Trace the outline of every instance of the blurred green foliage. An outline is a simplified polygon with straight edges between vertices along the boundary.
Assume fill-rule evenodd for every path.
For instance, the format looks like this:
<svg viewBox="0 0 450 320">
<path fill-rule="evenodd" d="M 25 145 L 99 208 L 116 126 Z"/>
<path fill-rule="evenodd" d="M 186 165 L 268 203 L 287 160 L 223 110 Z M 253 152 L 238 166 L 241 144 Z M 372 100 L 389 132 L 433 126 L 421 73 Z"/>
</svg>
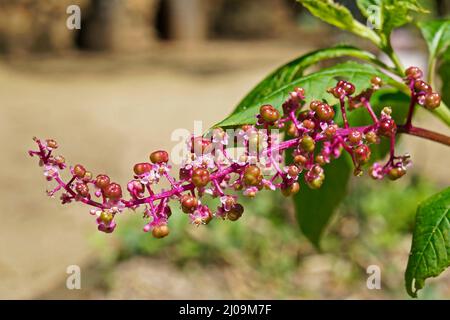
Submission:
<svg viewBox="0 0 450 320">
<path fill-rule="evenodd" d="M 280 195 L 272 196 L 272 192 L 265 192 L 257 199 L 241 199 L 246 209 L 242 218 L 236 222 L 223 221 L 216 219 L 206 226 L 195 227 L 189 224 L 188 216 L 175 206 L 169 224 L 171 232 L 169 236 L 159 241 L 155 240 L 150 234 L 140 232 L 142 222 L 138 219 L 128 219 L 117 228 L 117 235 L 120 239 L 117 259 L 124 259 L 134 255 L 161 255 L 177 264 L 182 265 L 190 260 L 194 260 L 203 264 L 218 263 L 232 264 L 236 253 L 245 252 L 245 256 L 256 264 L 266 260 L 265 269 L 287 269 L 296 262 L 287 253 L 284 258 L 275 252 L 290 250 L 298 245 L 299 232 L 293 221 L 289 221 L 289 203 L 282 200 Z M 274 253 L 277 257 L 276 261 L 270 260 Z M 210 199 L 210 203 L 215 201 Z"/>
<path fill-rule="evenodd" d="M 394 182 L 390 181 L 377 182 L 365 180 L 362 184 L 356 181 L 358 185 L 353 187 L 351 194 L 346 199 L 340 210 L 342 214 L 354 216 L 359 222 L 364 238 L 375 246 L 391 246 L 403 236 L 411 233 L 414 225 L 414 220 L 416 209 L 419 203 L 439 190 L 431 183 L 418 176 L 413 176 L 408 179 L 399 180 Z"/>
<path fill-rule="evenodd" d="M 253 262 L 258 263 L 273 251 L 278 251 L 281 256 L 283 249 L 299 249 L 298 244 L 306 248 L 302 251 L 311 252 L 312 248 L 308 246 L 305 239 L 297 230 L 291 205 L 282 195 L 265 192 L 256 199 L 240 199 L 246 209 L 242 218 L 236 222 L 215 220 L 206 226 L 195 227 L 188 224 L 188 217 L 176 207 L 173 208 L 173 215 L 170 221 L 170 236 L 161 240 L 155 240 L 150 234 L 142 232 L 142 220 L 129 217 L 120 222 L 115 234 L 119 239 L 116 259 L 122 260 L 134 255 L 163 255 L 179 265 L 191 259 L 205 263 L 232 262 L 227 258 L 237 250 L 246 252 Z M 345 233 L 342 241 L 332 236 L 336 234 L 342 236 L 341 224 L 351 219 L 357 222 L 359 233 L 354 237 L 360 237 L 369 242 L 374 243 L 374 247 L 393 245 L 398 238 L 410 233 L 413 227 L 415 211 L 418 203 L 434 193 L 438 189 L 433 184 L 416 175 L 407 180 L 374 182 L 367 179 L 355 179 L 351 191 L 339 209 L 339 213 L 325 238 L 325 252 L 334 247 L 333 243 L 345 241 Z M 277 258 L 277 269 L 282 258 Z M 281 264 L 291 265 L 290 261 Z"/>
<path fill-rule="evenodd" d="M 325 257 L 320 263 L 331 265 L 332 277 L 347 290 L 360 285 L 366 278 L 365 267 L 375 261 L 383 265 L 384 277 L 391 281 L 390 285 L 383 286 L 389 297 L 405 297 L 401 275 L 406 261 L 392 262 L 398 258 L 400 250 L 407 256 L 417 203 L 436 192 L 438 187 L 418 176 L 396 181 L 373 181 L 368 178 L 354 178 L 351 183 L 349 195 L 340 207 L 323 240 L 323 255 L 319 254 L 299 231 L 295 219 L 294 209 L 291 202 L 280 195 L 272 192 L 264 192 L 255 199 L 241 199 L 246 209 L 242 218 L 236 222 L 215 220 L 206 226 L 195 227 L 188 224 L 188 217 L 177 208 L 173 207 L 173 215 L 169 223 L 171 234 L 164 239 L 156 240 L 150 234 L 142 232 L 142 220 L 135 216 L 122 217 L 114 235 L 117 242 L 117 246 L 110 246 L 109 253 L 112 265 L 138 255 L 162 259 L 180 267 L 180 271 L 193 263 L 204 267 L 213 266 L 229 268 L 249 273 L 255 282 L 269 284 L 276 288 L 275 297 L 291 297 L 304 288 L 295 281 L 309 259 L 316 257 Z M 422 297 L 436 297 L 432 285 Z M 317 297 L 318 292 L 309 292 L 309 297 Z M 100 247 L 105 248 L 104 239 Z M 325 265 L 318 265 L 319 270 Z"/>
</svg>

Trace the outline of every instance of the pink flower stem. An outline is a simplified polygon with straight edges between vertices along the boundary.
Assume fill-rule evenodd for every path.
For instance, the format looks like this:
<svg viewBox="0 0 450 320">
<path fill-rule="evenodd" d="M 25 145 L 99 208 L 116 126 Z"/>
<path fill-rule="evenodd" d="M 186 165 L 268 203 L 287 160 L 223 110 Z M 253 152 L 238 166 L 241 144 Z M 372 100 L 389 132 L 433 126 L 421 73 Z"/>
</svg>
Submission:
<svg viewBox="0 0 450 320">
<path fill-rule="evenodd" d="M 392 134 L 390 137 L 390 151 L 389 158 L 385 165 L 384 164 L 383 170 L 387 170 L 388 167 L 392 165 L 395 158 L 395 134 Z"/>
<path fill-rule="evenodd" d="M 405 121 L 404 127 L 409 128 L 413 127 L 412 126 L 412 120 L 414 112 L 415 106 L 417 99 L 417 97 L 414 90 L 414 81 L 415 80 L 411 79 L 409 85 L 410 90 L 411 92 L 411 96 L 409 108 L 406 123 Z"/>
<path fill-rule="evenodd" d="M 344 128 L 346 129 L 349 128 L 349 125 L 346 112 L 345 105 L 345 101 L 343 97 L 342 97 L 339 99 L 340 103 L 340 108 L 344 124 Z"/>
<path fill-rule="evenodd" d="M 289 114 L 289 117 L 294 124 L 297 129 L 300 130 L 301 128 L 297 118 L 295 115 L 295 111 L 291 111 Z"/>
<path fill-rule="evenodd" d="M 355 166 L 357 165 L 353 150 L 344 140 L 341 135 L 340 137 L 339 135 L 338 139 L 346 152 L 349 153 L 352 159 L 352 161 Z"/>
<path fill-rule="evenodd" d="M 415 127 L 411 125 L 409 127 L 405 124 L 406 125 L 400 126 L 398 128 L 398 132 L 400 133 L 404 133 L 412 135 L 443 144 L 447 146 L 450 146 L 450 137 L 443 134 L 442 134 L 425 129 L 421 128 Z"/>
<path fill-rule="evenodd" d="M 73 176 L 72 177 L 67 184 L 67 186 L 71 186 L 71 185 L 75 179 L 77 177 Z"/>
<path fill-rule="evenodd" d="M 270 181 L 273 183 L 278 177 L 279 175 L 278 171 L 271 179 Z"/>
<path fill-rule="evenodd" d="M 163 174 L 169 182 L 171 184 L 172 188 L 178 188 L 178 185 L 172 177 L 166 172 L 163 173 L 165 174 Z"/>
<path fill-rule="evenodd" d="M 214 179 L 213 181 L 212 179 L 213 184 L 217 191 L 220 195 L 221 196 L 225 195 L 224 194 L 224 193 L 219 184 L 217 180 L 218 179 Z"/>
<path fill-rule="evenodd" d="M 54 177 L 55 181 L 70 194 L 73 198 L 77 198 L 77 194 L 67 185 L 62 180 L 59 176 L 60 175 L 58 175 Z M 81 197 L 80 196 L 80 201 L 86 204 L 99 208 L 104 208 L 104 205 L 102 204 L 87 198 Z"/>
<path fill-rule="evenodd" d="M 376 115 L 371 106 L 370 102 L 364 98 L 362 98 L 362 102 L 364 106 L 369 113 L 374 123 L 378 123 L 378 119 Z"/>
</svg>

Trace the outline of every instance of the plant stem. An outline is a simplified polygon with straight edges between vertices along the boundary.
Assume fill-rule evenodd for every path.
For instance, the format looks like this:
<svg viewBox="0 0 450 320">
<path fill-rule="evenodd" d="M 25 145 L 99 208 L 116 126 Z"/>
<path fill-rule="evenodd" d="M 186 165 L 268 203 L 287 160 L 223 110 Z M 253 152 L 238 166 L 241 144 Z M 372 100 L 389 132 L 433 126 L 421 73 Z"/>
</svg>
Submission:
<svg viewBox="0 0 450 320">
<path fill-rule="evenodd" d="M 402 75 L 404 74 L 404 68 L 398 56 L 397 55 L 393 50 L 392 53 L 390 57 L 391 59 L 394 63 L 398 72 Z"/>
<path fill-rule="evenodd" d="M 446 124 L 446 125 L 450 127 L 450 110 L 448 106 L 442 101 L 440 106 L 431 112 Z"/>
<path fill-rule="evenodd" d="M 438 118 L 444 123 L 448 126 L 450 127 L 450 110 L 448 106 L 442 101 L 441 102 L 441 106 L 436 109 L 430 112 L 434 115 L 434 116 Z M 392 81 L 388 84 L 396 88 L 402 92 L 408 95 L 411 95 L 410 90 L 408 86 L 401 82 L 392 79 Z"/>
<path fill-rule="evenodd" d="M 345 106 L 345 102 L 343 98 L 340 99 L 340 105 L 341 113 L 343 120 L 345 130 L 346 129 L 350 126 L 349 125 L 346 112 Z"/>
<path fill-rule="evenodd" d="M 434 87 L 434 83 L 435 65 L 436 59 L 433 59 L 431 56 L 428 61 L 428 67 L 427 80 L 428 84 L 432 87 Z"/>
<path fill-rule="evenodd" d="M 411 126 L 410 127 L 404 126 L 399 126 L 398 128 L 398 132 L 400 133 L 404 133 L 412 135 L 443 144 L 447 146 L 450 146 L 450 137 L 443 134 L 442 134 L 425 129 Z"/>
<path fill-rule="evenodd" d="M 382 48 L 382 49 L 389 57 L 394 64 L 397 71 L 397 73 L 399 76 L 403 76 L 404 74 L 404 67 L 395 51 L 393 49 L 390 43 L 388 43 L 388 45 L 384 48 Z"/>
<path fill-rule="evenodd" d="M 406 128 L 411 128 L 412 126 L 412 119 L 416 103 L 417 99 L 417 97 L 414 91 L 414 80 L 411 80 L 409 85 L 411 98 L 406 122 L 404 126 Z"/>
</svg>

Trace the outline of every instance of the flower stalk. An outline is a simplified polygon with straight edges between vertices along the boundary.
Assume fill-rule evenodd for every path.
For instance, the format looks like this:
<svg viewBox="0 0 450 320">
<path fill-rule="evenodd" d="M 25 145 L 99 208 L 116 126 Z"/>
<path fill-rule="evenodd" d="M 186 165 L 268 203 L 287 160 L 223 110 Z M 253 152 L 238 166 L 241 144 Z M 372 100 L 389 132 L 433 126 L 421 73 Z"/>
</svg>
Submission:
<svg viewBox="0 0 450 320">
<path fill-rule="evenodd" d="M 314 100 L 307 107 L 305 103 L 305 91 L 301 88 L 295 88 L 281 107 L 282 113 L 270 104 L 261 106 L 255 125 L 245 125 L 232 132 L 217 128 L 212 131 L 210 135 L 190 138 L 187 142 L 188 154 L 179 171 L 178 179 L 171 174 L 172 167 L 169 163 L 169 154 L 163 150 L 153 151 L 149 157 L 150 162 L 135 163 L 133 178 L 125 185 L 130 197 L 124 197 L 122 187 L 105 174 L 94 175 L 79 164 L 69 168 L 68 183 L 63 178 L 63 172 L 67 167 L 64 157 L 53 155 L 59 144 L 50 138 L 44 141 L 35 138 L 38 149 L 29 151 L 29 155 L 38 157 L 47 180 L 56 182 L 54 189 L 47 192 L 53 198 L 59 191 L 62 204 L 81 202 L 91 207 L 90 213 L 96 217 L 98 230 L 107 233 L 113 232 L 116 227 L 115 217 L 126 209 L 135 210 L 143 206 L 145 224 L 143 228 L 145 232 L 151 232 L 155 238 L 163 238 L 169 234 L 168 221 L 172 214 L 171 203 L 176 200 L 193 225 L 207 224 L 213 219 L 236 221 L 243 215 L 244 209 L 237 201 L 237 193 L 252 198 L 264 189 L 273 190 L 279 189 L 284 196 L 291 196 L 301 191 L 298 179 L 302 178 L 310 188 L 317 189 L 321 187 L 326 175 L 325 166 L 346 152 L 350 155 L 355 166 L 354 173 L 357 177 L 363 174 L 363 167 L 370 164 L 371 146 L 380 143 L 381 139 L 390 139 L 390 159 L 384 164 L 374 163 L 367 169 L 373 179 L 389 178 L 395 180 L 405 175 L 411 163 L 409 155 L 396 156 L 395 150 L 396 135 L 402 132 L 450 145 L 450 137 L 421 128 L 413 127 L 412 122 L 414 109 L 417 104 L 429 109 L 438 108 L 440 101 L 440 96 L 432 92 L 431 87 L 421 80 L 422 75 L 419 69 L 413 67 L 406 69 L 406 79 L 411 92 L 411 103 L 406 123 L 398 126 L 391 116 L 392 110 L 386 106 L 379 116 L 375 113 L 370 103 L 371 94 L 382 85 L 380 77 L 373 77 L 370 88 L 356 95 L 354 85 L 342 80 L 327 91 L 338 99 L 344 127 L 339 127 L 335 120 L 335 109 L 325 102 Z M 373 123 L 364 126 L 351 126 L 346 113 L 358 108 L 366 109 Z M 219 200 L 218 207 L 214 210 L 202 203 L 206 194 Z M 233 158 L 229 151 L 235 147 L 243 147 L 243 153 Z M 164 179 L 170 184 L 168 189 L 156 189 L 159 182 Z M 285 164 L 283 160 L 287 152 L 291 152 L 293 163 Z M 277 129 L 284 131 L 285 136 L 283 140 L 276 133 Z"/>
</svg>

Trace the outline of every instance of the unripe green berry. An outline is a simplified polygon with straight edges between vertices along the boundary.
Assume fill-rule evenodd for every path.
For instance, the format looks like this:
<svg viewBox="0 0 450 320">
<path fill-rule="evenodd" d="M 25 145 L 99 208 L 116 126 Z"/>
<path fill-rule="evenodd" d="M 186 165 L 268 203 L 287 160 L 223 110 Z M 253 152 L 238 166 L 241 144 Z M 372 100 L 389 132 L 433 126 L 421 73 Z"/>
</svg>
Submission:
<svg viewBox="0 0 450 320">
<path fill-rule="evenodd" d="M 271 123 L 273 123 L 279 119 L 280 115 L 279 111 L 276 109 L 271 105 L 262 105 L 260 109 L 260 115 L 262 119 L 266 122 Z"/>
<path fill-rule="evenodd" d="M 316 111 L 318 106 L 322 104 L 322 102 L 317 100 L 313 100 L 315 101 L 311 101 L 310 105 L 310 109 L 313 111 Z"/>
<path fill-rule="evenodd" d="M 324 170 L 321 166 L 317 165 L 316 165 L 311 168 L 311 172 L 317 175 L 319 175 L 323 174 Z"/>
<path fill-rule="evenodd" d="M 56 163 L 56 164 L 61 165 L 65 163 L 65 158 L 63 156 L 59 155 L 54 158 Z"/>
<path fill-rule="evenodd" d="M 428 109 L 431 110 L 435 109 L 439 106 L 441 102 L 441 98 L 439 94 L 434 92 L 426 95 L 425 96 L 424 106 Z"/>
<path fill-rule="evenodd" d="M 243 179 L 245 184 L 249 186 L 254 186 L 259 185 L 262 179 L 261 171 L 259 167 L 255 165 L 250 165 L 245 168 L 244 173 Z"/>
<path fill-rule="evenodd" d="M 360 143 L 362 139 L 363 135 L 360 131 L 356 130 L 352 130 L 348 135 L 348 140 L 352 145 L 356 145 Z"/>
<path fill-rule="evenodd" d="M 105 188 L 110 184 L 110 180 L 109 176 L 102 174 L 101 174 L 97 176 L 95 181 L 95 185 L 99 188 L 103 190 Z"/>
<path fill-rule="evenodd" d="M 326 162 L 324 156 L 319 154 L 319 156 L 318 154 L 315 158 L 315 162 L 319 165 L 322 166 L 326 164 Z"/>
<path fill-rule="evenodd" d="M 286 186 L 282 186 L 281 189 L 282 194 L 287 197 L 295 194 L 299 192 L 300 188 L 300 186 L 298 182 L 294 182 L 293 184 Z"/>
<path fill-rule="evenodd" d="M 307 152 L 311 152 L 314 151 L 315 147 L 315 142 L 313 138 L 310 136 L 307 135 L 303 136 L 300 142 L 300 144 L 301 148 Z"/>
<path fill-rule="evenodd" d="M 397 127 L 395 121 L 391 118 L 384 118 L 380 120 L 380 121 L 378 129 L 378 134 L 380 135 L 389 137 L 395 134 Z"/>
<path fill-rule="evenodd" d="M 117 200 L 121 198 L 122 196 L 122 190 L 120 185 L 116 183 L 111 183 L 104 189 L 104 193 L 106 197 L 113 200 Z"/>
<path fill-rule="evenodd" d="M 382 80 L 379 76 L 375 76 L 371 78 L 371 84 L 376 88 L 380 87 L 382 84 Z"/>
<path fill-rule="evenodd" d="M 415 91 L 420 92 L 432 93 L 432 89 L 430 85 L 424 81 L 422 80 L 416 80 L 414 83 L 414 87 Z"/>
<path fill-rule="evenodd" d="M 338 87 L 342 88 L 345 92 L 348 95 L 352 95 L 355 91 L 355 86 L 349 82 L 341 80 L 341 81 L 338 82 Z"/>
<path fill-rule="evenodd" d="M 292 165 L 288 167 L 287 173 L 288 173 L 290 177 L 294 178 L 298 176 L 300 171 L 299 170 L 297 166 L 293 165 Z"/>
<path fill-rule="evenodd" d="M 167 152 L 162 150 L 158 150 L 151 153 L 149 158 L 152 163 L 159 163 L 157 164 L 163 163 L 167 163 L 169 159 L 169 156 Z"/>
<path fill-rule="evenodd" d="M 363 144 L 361 144 L 355 148 L 354 153 L 356 162 L 360 164 L 364 164 L 368 162 L 370 158 L 371 154 L 371 150 L 370 149 L 367 145 Z"/>
<path fill-rule="evenodd" d="M 400 178 L 406 174 L 406 170 L 402 167 L 394 167 L 393 169 L 392 167 L 388 173 L 388 176 L 390 180 L 396 180 Z"/>
<path fill-rule="evenodd" d="M 311 130 L 313 130 L 315 128 L 315 124 L 312 120 L 306 119 L 302 122 L 304 128 Z"/>
<path fill-rule="evenodd" d="M 198 168 L 193 171 L 191 180 L 194 185 L 199 188 L 204 187 L 209 183 L 210 179 L 210 175 L 208 170 L 203 168 Z"/>
<path fill-rule="evenodd" d="M 89 182 L 91 181 L 93 176 L 92 172 L 88 171 L 87 170 L 83 178 L 81 179 L 85 182 Z"/>
<path fill-rule="evenodd" d="M 197 198 L 192 195 L 183 195 L 180 200 L 181 202 L 182 211 L 185 213 L 190 213 L 194 212 L 198 204 L 198 202 Z"/>
<path fill-rule="evenodd" d="M 330 125 L 332 126 L 328 126 L 325 130 L 325 134 L 328 139 L 332 139 L 336 134 L 337 130 L 337 126 L 335 125 Z"/>
<path fill-rule="evenodd" d="M 73 169 L 73 171 L 74 175 L 78 177 L 79 178 L 83 178 L 86 172 L 86 170 L 83 165 L 77 164 Z"/>
<path fill-rule="evenodd" d="M 298 130 L 295 125 L 294 123 L 290 122 L 287 126 L 286 132 L 289 136 L 294 137 L 298 136 Z"/>
<path fill-rule="evenodd" d="M 296 165 L 303 166 L 307 163 L 307 158 L 305 156 L 301 155 L 295 155 L 294 160 L 294 162 Z"/>
<path fill-rule="evenodd" d="M 374 131 L 369 131 L 369 132 L 365 134 L 365 138 L 368 143 L 377 143 L 379 139 L 377 135 Z"/>
<path fill-rule="evenodd" d="M 321 104 L 317 106 L 317 108 L 315 112 L 316 117 L 320 120 L 323 121 L 330 121 L 334 119 L 335 113 L 334 109 L 332 107 L 325 103 L 321 103 Z"/>
<path fill-rule="evenodd" d="M 52 148 L 50 149 L 54 149 L 58 148 L 58 143 L 53 139 L 47 139 L 46 142 L 47 147 Z"/>
<path fill-rule="evenodd" d="M 102 211 L 99 217 L 99 218 L 103 223 L 108 224 L 113 220 L 114 216 L 113 214 L 108 212 Z"/>
<path fill-rule="evenodd" d="M 138 175 L 142 175 L 142 174 L 150 172 L 152 168 L 152 165 L 149 163 L 138 163 L 136 164 L 135 164 L 133 169 L 135 174 Z"/>
<path fill-rule="evenodd" d="M 328 89 L 327 92 L 328 92 L 334 96 L 335 98 L 339 99 L 346 94 L 346 90 L 345 92 L 344 88 L 340 87 L 337 87 L 339 86 Z"/>
<path fill-rule="evenodd" d="M 231 221 L 235 221 L 239 219 L 242 215 L 244 211 L 244 207 L 240 204 L 236 204 L 229 210 L 231 211 L 227 212 L 227 218 Z"/>
<path fill-rule="evenodd" d="M 319 189 L 322 185 L 324 180 L 324 176 L 322 175 L 319 176 L 309 181 L 307 181 L 308 186 L 312 189 Z"/>
<path fill-rule="evenodd" d="M 423 72 L 417 67 L 412 66 L 408 68 L 405 71 L 406 76 L 411 79 L 417 79 L 422 78 L 423 74 Z"/>
<path fill-rule="evenodd" d="M 231 221 L 235 221 L 239 219 L 241 216 L 234 212 L 231 212 L 231 211 L 227 213 L 227 219 Z"/>
<path fill-rule="evenodd" d="M 234 183 L 233 187 L 235 191 L 239 191 L 243 189 L 243 185 L 241 183 L 237 182 L 235 183 Z"/>
<path fill-rule="evenodd" d="M 155 226 L 152 231 L 152 233 L 153 237 L 157 238 L 161 238 L 166 237 L 169 233 L 170 231 L 167 225 L 163 224 L 164 225 Z"/>
<path fill-rule="evenodd" d="M 84 183 L 80 183 L 76 185 L 75 189 L 79 195 L 85 197 L 89 195 L 89 187 Z"/>
</svg>

